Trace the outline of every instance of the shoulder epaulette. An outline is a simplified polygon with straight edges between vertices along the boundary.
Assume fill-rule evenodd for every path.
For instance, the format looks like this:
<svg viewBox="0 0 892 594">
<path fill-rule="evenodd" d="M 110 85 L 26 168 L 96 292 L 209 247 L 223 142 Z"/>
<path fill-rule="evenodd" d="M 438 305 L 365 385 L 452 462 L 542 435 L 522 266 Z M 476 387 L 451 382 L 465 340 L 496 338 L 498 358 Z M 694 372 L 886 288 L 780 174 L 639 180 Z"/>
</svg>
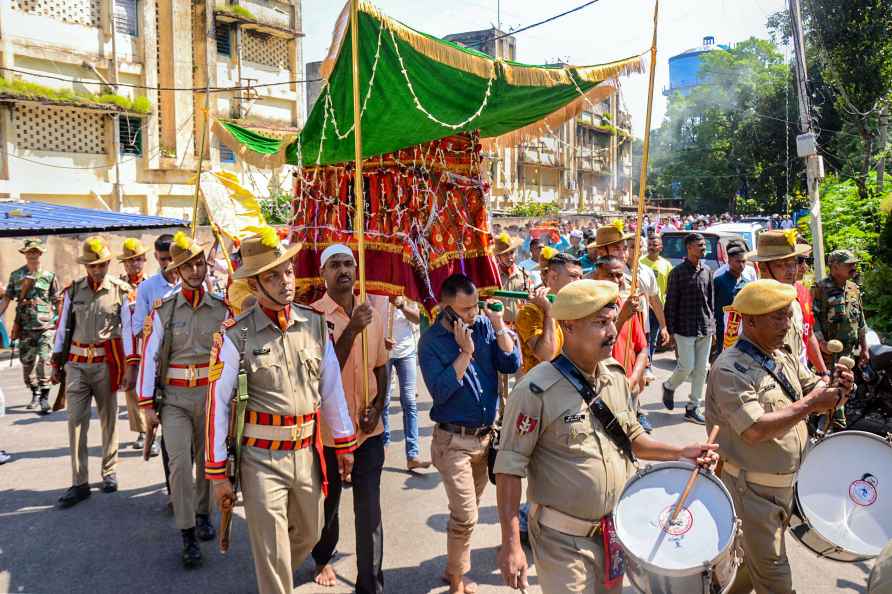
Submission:
<svg viewBox="0 0 892 594">
<path fill-rule="evenodd" d="M 123 290 L 127 292 L 131 291 L 134 288 L 130 284 L 117 277 L 109 277 L 110 282 L 118 287 Z"/>
<path fill-rule="evenodd" d="M 229 317 L 223 321 L 221 325 L 224 330 L 228 329 L 232 327 L 236 324 L 236 319 L 231 317 Z"/>
<path fill-rule="evenodd" d="M 225 298 L 217 294 L 211 292 L 207 292 L 207 295 L 213 299 L 217 301 L 225 304 L 226 302 Z"/>
<path fill-rule="evenodd" d="M 293 303 L 296 307 L 303 310 L 312 312 L 319 315 L 325 315 L 324 312 L 312 306 L 298 303 Z"/>
<path fill-rule="evenodd" d="M 622 363 L 615 359 L 611 357 L 604 360 L 605 366 L 609 369 L 613 369 L 622 373 L 625 374 L 625 368 Z"/>
<path fill-rule="evenodd" d="M 241 312 L 238 316 L 234 318 L 230 318 L 234 324 L 243 320 L 247 318 L 252 313 L 252 309 L 248 309 L 248 310 Z"/>
<path fill-rule="evenodd" d="M 561 380 L 563 376 L 549 362 L 542 362 L 531 369 L 518 383 L 519 388 L 524 387 L 528 388 L 531 393 L 538 395 L 542 395 Z"/>
</svg>

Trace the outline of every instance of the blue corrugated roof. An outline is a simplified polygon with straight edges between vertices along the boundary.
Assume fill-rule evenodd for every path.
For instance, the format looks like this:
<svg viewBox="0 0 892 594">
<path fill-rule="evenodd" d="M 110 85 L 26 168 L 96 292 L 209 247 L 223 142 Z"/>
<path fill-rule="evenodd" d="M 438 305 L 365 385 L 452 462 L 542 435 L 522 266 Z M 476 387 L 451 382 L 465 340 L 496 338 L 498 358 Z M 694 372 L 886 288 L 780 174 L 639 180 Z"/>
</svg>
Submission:
<svg viewBox="0 0 892 594">
<path fill-rule="evenodd" d="M 76 233 L 188 226 L 187 222 L 177 219 L 98 210 L 93 209 L 31 201 L 0 201 L 0 237 Z"/>
</svg>

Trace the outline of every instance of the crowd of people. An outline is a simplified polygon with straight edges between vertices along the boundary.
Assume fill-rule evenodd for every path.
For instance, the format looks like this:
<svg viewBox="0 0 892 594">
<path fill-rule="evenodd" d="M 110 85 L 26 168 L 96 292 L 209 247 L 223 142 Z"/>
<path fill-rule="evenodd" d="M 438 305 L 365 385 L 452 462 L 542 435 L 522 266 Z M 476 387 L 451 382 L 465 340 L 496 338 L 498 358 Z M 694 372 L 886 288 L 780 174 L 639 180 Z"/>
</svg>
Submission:
<svg viewBox="0 0 892 594">
<path fill-rule="evenodd" d="M 438 309 L 429 323 L 418 306 L 402 297 L 358 297 L 355 254 L 345 244 L 328 245 L 318 260 L 325 293 L 311 304 L 297 304 L 293 260 L 299 249 L 268 227 L 241 242 L 236 270 L 222 282 L 215 256 L 183 232 L 158 237 L 152 246 L 160 271 L 151 277 L 144 274 L 150 247 L 131 237 L 116 256 L 100 236 L 85 240 L 78 260 L 86 274 L 64 289 L 39 263 L 45 245 L 28 239 L 21 248 L 27 263 L 12 274 L 0 310 L 15 301 L 24 381 L 34 396 L 29 407 L 46 415 L 66 401 L 73 482 L 58 504 L 67 509 L 92 496 L 86 464 L 91 403 L 96 402 L 102 438 L 102 492 L 118 490 L 117 390 L 124 391 L 134 444 L 147 459 L 161 457 L 177 529 L 182 533 L 181 561 L 187 569 L 203 564 L 201 541 L 228 540 L 228 517 L 239 495 L 243 499 L 258 589 L 262 594 L 292 592 L 294 570 L 311 555 L 319 587 L 333 587 L 339 580 L 332 563 L 339 539 L 339 510 L 343 485 L 352 484 L 358 593 L 385 592 L 381 479 L 389 431 L 390 388 L 397 388 L 403 416 L 407 471 L 436 467 L 449 502 L 444 579 L 451 593 L 474 593 L 470 551 L 482 494 L 490 481 L 496 485 L 502 542 L 497 562 L 508 587 L 528 588 L 524 541 L 530 546 L 543 592 L 619 592 L 624 574 L 610 514 L 639 459 L 663 461 L 682 459 L 713 468 L 721 452 L 722 476 L 742 517 L 745 558 L 733 591 L 792 592 L 792 576 L 782 542 L 792 500 L 792 476 L 802 459 L 806 419 L 813 413 L 836 408 L 835 424 L 844 425 L 843 407 L 854 377 L 830 352 L 828 341 L 841 340 L 845 354 L 866 357 L 865 326 L 851 252 L 830 253 L 830 276 L 809 290 L 802 284 L 810 252 L 785 219 L 758 236 L 756 247 L 734 239 L 726 247 L 727 263 L 715 272 L 703 261 L 707 244 L 698 231 L 716 218 L 646 218 L 640 235 L 647 252 L 634 261 L 635 224 L 597 221 L 528 238 L 494 226 L 493 253 L 502 289 L 521 292 L 515 297 L 494 297 L 462 273 L 452 274 L 438 289 Z M 637 400 L 652 381 L 655 352 L 675 348 L 675 370 L 662 384 L 663 404 L 673 410 L 678 388 L 690 381 L 685 420 L 721 428 L 718 443 L 669 444 L 649 436 L 653 429 Z M 418 369 L 432 399 L 431 461 L 422 458 L 415 398 Z M 661 233 L 687 228 L 684 260 L 675 267 L 662 256 Z M 52 383 L 62 386 L 53 408 L 48 401 Z M 113 258 L 123 265 L 122 275 L 109 273 Z M 223 514 L 215 527 L 212 501 Z"/>
</svg>

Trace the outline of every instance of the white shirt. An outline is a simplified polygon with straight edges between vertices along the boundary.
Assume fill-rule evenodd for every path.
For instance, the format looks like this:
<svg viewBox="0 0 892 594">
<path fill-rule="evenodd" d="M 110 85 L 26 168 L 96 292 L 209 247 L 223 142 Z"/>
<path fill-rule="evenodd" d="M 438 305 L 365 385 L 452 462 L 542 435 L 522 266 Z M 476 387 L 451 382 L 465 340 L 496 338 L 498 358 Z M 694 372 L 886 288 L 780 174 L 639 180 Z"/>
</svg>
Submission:
<svg viewBox="0 0 892 594">
<path fill-rule="evenodd" d="M 649 334 L 649 305 L 651 296 L 659 296 L 659 290 L 656 277 L 652 270 L 648 267 L 643 265 L 638 265 L 638 280 L 637 289 L 642 295 L 642 320 L 644 332 Z M 631 289 L 631 272 L 627 264 L 625 271 L 627 288 Z"/>
<path fill-rule="evenodd" d="M 746 282 L 751 282 L 757 280 L 757 274 L 754 267 L 750 264 L 746 264 L 741 275 L 741 279 Z M 729 270 L 728 264 L 724 264 L 714 272 L 714 277 L 717 277 L 725 272 Z"/>
<path fill-rule="evenodd" d="M 393 312 L 393 333 L 394 346 L 391 352 L 391 359 L 400 359 L 410 357 L 416 355 L 416 345 L 413 324 L 406 317 L 400 309 L 394 307 Z"/>
<path fill-rule="evenodd" d="M 538 262 L 530 258 L 519 263 L 518 266 L 527 272 L 533 287 L 537 287 L 542 285 L 541 272 L 535 268 L 538 266 Z"/>
<path fill-rule="evenodd" d="M 174 283 L 169 283 L 160 271 L 141 283 L 137 289 L 136 301 L 133 315 L 131 321 L 131 333 L 135 336 L 139 336 L 142 331 L 144 322 L 146 318 L 153 309 L 155 301 L 165 298 L 179 290 L 181 285 L 179 279 Z"/>
</svg>

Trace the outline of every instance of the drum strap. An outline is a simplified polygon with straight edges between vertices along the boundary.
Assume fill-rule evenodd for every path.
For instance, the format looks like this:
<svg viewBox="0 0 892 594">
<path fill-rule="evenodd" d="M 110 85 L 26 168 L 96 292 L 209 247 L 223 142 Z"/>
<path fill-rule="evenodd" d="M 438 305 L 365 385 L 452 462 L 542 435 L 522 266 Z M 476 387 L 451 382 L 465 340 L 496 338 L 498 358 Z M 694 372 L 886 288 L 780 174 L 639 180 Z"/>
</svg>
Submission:
<svg viewBox="0 0 892 594">
<path fill-rule="evenodd" d="M 578 392 L 602 426 L 609 437 L 619 449 L 625 453 L 632 462 L 636 460 L 632 450 L 632 444 L 613 412 L 602 399 L 597 396 L 593 390 L 591 385 L 576 366 L 561 353 L 551 363 L 561 374 Z"/>
<path fill-rule="evenodd" d="M 734 346 L 751 357 L 767 372 L 776 380 L 789 399 L 794 402 L 798 400 L 799 396 L 793 386 L 784 374 L 775 361 L 750 342 L 741 337 Z"/>
</svg>

